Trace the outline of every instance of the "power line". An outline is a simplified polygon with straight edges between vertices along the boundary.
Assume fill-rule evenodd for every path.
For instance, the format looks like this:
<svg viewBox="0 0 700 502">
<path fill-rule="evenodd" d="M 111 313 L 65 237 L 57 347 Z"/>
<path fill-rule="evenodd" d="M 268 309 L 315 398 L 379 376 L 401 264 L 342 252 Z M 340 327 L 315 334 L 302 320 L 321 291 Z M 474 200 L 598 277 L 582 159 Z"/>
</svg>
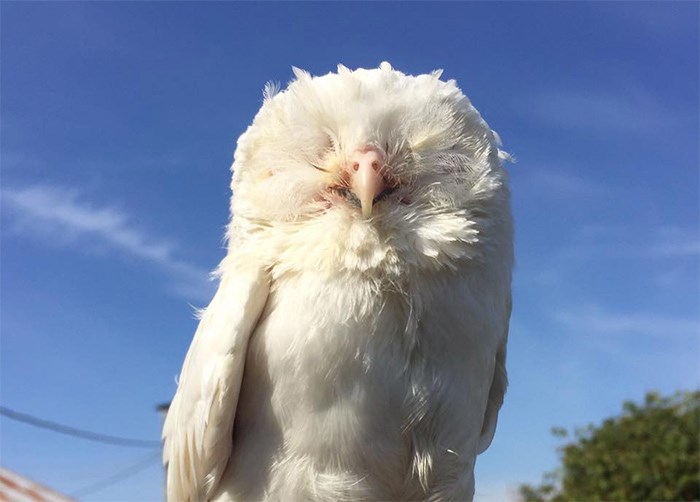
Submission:
<svg viewBox="0 0 700 502">
<path fill-rule="evenodd" d="M 101 490 L 139 473 L 144 470 L 156 461 L 160 459 L 161 455 L 161 451 L 156 451 L 132 465 L 120 471 L 115 474 L 86 486 L 71 493 L 70 496 L 77 498 L 85 496 Z"/>
<path fill-rule="evenodd" d="M 67 435 L 97 442 L 128 447 L 152 448 L 162 446 L 159 441 L 137 439 L 108 435 L 80 429 L 74 427 L 68 426 L 15 411 L 4 406 L 0 406 L 0 414 L 10 419 L 40 428 Z"/>
</svg>

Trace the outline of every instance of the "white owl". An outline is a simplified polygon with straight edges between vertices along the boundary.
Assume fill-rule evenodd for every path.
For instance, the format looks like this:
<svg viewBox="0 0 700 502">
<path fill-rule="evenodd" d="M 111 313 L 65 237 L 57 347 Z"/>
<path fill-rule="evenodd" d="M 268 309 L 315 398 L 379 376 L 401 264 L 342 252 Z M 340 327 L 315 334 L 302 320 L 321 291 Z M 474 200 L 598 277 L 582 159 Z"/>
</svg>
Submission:
<svg viewBox="0 0 700 502">
<path fill-rule="evenodd" d="M 338 72 L 315 78 L 295 68 L 296 79 L 282 92 L 268 85 L 262 108 L 238 142 L 234 161 L 228 251 L 218 270 L 220 286 L 202 318 L 187 355 L 163 431 L 169 501 L 238 501 L 467 500 L 473 498 L 475 457 L 490 445 L 507 384 L 505 358 L 510 311 L 513 252 L 509 191 L 496 136 L 453 81 L 440 81 L 440 72 L 409 77 L 383 62 L 378 69 L 352 71 L 340 65 Z"/>
</svg>

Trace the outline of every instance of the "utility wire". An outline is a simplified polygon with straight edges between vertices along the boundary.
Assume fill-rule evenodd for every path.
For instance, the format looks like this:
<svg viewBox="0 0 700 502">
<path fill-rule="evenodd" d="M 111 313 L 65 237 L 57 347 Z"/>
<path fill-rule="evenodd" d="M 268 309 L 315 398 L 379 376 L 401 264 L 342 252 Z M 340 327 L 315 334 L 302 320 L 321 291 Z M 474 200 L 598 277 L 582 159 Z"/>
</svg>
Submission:
<svg viewBox="0 0 700 502">
<path fill-rule="evenodd" d="M 121 446 L 130 447 L 152 448 L 162 446 L 159 441 L 137 439 L 108 435 L 80 429 L 39 418 L 23 413 L 18 412 L 0 405 L 0 414 L 10 419 L 40 428 L 46 429 L 55 432 L 92 441 Z"/>
<path fill-rule="evenodd" d="M 113 485 L 123 480 L 139 473 L 147 468 L 152 464 L 160 460 L 161 455 L 161 451 L 156 451 L 132 465 L 108 477 L 74 491 L 69 496 L 77 498 L 85 496 L 96 492 Z"/>
</svg>

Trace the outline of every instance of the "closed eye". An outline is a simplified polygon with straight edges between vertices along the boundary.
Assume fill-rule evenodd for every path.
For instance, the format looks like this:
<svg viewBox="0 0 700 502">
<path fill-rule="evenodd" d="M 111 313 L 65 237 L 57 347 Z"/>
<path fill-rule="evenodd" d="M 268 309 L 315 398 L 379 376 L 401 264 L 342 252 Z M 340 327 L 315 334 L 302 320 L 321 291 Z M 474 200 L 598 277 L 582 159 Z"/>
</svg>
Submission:
<svg viewBox="0 0 700 502">
<path fill-rule="evenodd" d="M 330 154 L 335 151 L 335 142 L 333 136 L 330 132 L 326 131 L 326 142 L 324 146 L 321 151 L 319 158 L 321 159 L 328 156 Z M 329 173 L 330 171 L 322 167 L 316 162 L 311 162 L 310 160 L 309 164 L 316 169 L 325 173 Z"/>
<path fill-rule="evenodd" d="M 320 171 L 327 173 L 331 172 L 330 171 L 319 166 L 313 163 L 310 163 L 311 166 Z"/>
</svg>

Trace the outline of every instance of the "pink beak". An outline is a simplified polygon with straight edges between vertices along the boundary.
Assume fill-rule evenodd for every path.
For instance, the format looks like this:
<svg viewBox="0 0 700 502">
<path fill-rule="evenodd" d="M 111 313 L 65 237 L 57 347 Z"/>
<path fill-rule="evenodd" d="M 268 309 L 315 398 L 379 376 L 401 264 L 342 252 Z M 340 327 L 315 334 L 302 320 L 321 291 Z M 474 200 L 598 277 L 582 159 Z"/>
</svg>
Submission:
<svg viewBox="0 0 700 502">
<path fill-rule="evenodd" d="M 360 201 L 362 214 L 365 219 L 371 216 L 373 204 L 376 197 L 384 191 L 386 187 L 386 182 L 382 173 L 385 165 L 384 153 L 375 148 L 366 148 L 355 151 L 349 158 L 350 188 Z"/>
</svg>

